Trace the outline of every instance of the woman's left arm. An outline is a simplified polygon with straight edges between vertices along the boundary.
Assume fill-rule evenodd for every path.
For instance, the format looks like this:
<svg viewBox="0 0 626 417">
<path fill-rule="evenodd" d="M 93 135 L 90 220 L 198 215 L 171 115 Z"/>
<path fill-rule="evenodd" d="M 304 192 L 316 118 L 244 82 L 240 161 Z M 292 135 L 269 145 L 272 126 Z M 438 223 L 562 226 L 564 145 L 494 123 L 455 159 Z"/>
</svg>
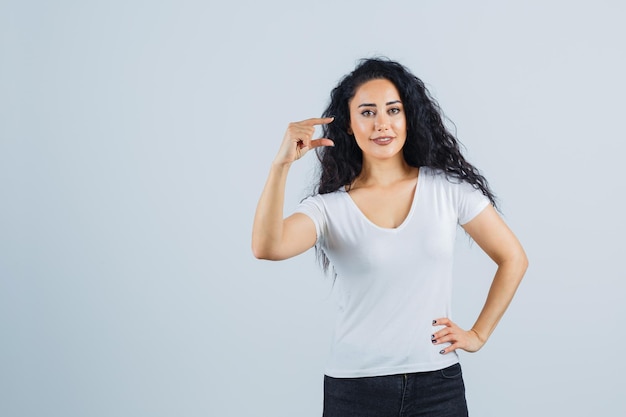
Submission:
<svg viewBox="0 0 626 417">
<path fill-rule="evenodd" d="M 473 327 L 468 331 L 463 330 L 447 318 L 437 318 L 432 325 L 447 326 L 433 335 L 433 343 L 438 344 L 448 342 L 452 344 L 439 353 L 445 354 L 460 348 L 469 352 L 474 352 L 478 350 L 485 344 L 509 305 L 517 289 L 528 266 L 528 260 L 521 244 L 493 207 L 490 205 L 463 227 L 472 238 L 498 266 L 485 303 L 481 312 Z"/>
</svg>

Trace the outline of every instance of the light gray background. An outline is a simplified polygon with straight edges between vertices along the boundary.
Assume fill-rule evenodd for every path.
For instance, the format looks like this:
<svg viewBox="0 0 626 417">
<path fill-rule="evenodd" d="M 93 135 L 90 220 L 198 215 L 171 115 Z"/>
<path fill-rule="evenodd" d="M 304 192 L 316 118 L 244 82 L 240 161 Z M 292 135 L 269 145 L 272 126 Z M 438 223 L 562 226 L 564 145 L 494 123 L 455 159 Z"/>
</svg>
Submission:
<svg viewBox="0 0 626 417">
<path fill-rule="evenodd" d="M 1 1 L 0 10 L 0 416 L 320 416 L 323 373 L 334 313 L 329 281 L 317 270 L 312 252 L 280 264 L 254 260 L 249 247 L 253 212 L 270 164 L 288 122 L 320 115 L 337 80 L 352 69 L 358 58 L 382 54 L 403 62 L 425 81 L 452 121 L 471 161 L 483 170 L 500 198 L 505 218 L 524 244 L 532 264 L 514 302 L 488 344 L 478 354 L 462 354 L 470 409 L 473 416 L 624 416 L 624 249 L 623 156 L 626 149 L 623 122 L 626 87 L 625 8 L 620 1 L 292 1 Z M 455 319 L 469 327 L 478 313 L 494 269 L 489 260 L 460 233 L 455 276 Z M 286 205 L 289 212 L 312 186 L 314 158 L 308 157 L 292 168 Z"/>
</svg>

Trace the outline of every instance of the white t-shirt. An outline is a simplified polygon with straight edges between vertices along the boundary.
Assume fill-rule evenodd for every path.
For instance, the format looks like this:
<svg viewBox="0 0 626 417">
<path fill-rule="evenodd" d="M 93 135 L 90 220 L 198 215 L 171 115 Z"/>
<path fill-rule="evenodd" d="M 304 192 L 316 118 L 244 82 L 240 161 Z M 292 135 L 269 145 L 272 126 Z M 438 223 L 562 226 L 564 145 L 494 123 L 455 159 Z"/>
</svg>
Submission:
<svg viewBox="0 0 626 417">
<path fill-rule="evenodd" d="M 431 335 L 440 328 L 432 326 L 432 319 L 451 316 L 451 295 L 453 252 L 457 225 L 467 223 L 489 205 L 489 200 L 478 190 L 466 183 L 447 179 L 443 172 L 421 166 L 410 212 L 402 224 L 393 229 L 379 227 L 366 218 L 345 190 L 311 196 L 303 201 L 295 210 L 310 217 L 316 225 L 317 245 L 324 251 L 337 275 L 335 285 L 339 307 L 330 354 L 325 371 L 326 375 L 333 377 L 359 377 L 430 371 L 444 368 L 459 362 L 457 353 L 438 354 L 447 345 L 432 345 Z"/>
</svg>

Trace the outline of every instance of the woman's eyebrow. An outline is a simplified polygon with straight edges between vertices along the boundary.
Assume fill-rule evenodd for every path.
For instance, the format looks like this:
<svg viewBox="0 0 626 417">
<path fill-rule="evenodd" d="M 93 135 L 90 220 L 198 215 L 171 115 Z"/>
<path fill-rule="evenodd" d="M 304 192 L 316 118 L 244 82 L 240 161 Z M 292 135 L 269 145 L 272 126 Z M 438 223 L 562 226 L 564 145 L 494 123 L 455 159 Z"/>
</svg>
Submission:
<svg viewBox="0 0 626 417">
<path fill-rule="evenodd" d="M 376 107 L 376 104 L 372 103 L 363 103 L 358 106 L 358 108 L 363 107 Z M 396 100 L 388 102 L 387 101 L 386 105 L 399 104 L 397 103 L 401 104 L 401 101 L 399 100 Z"/>
</svg>

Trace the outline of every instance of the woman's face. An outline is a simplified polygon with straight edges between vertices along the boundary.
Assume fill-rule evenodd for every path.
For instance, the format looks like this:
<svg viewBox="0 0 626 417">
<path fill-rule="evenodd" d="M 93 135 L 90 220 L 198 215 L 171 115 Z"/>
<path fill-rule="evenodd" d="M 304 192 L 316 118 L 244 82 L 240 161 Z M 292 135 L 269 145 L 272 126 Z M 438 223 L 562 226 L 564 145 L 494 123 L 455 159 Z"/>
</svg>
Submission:
<svg viewBox="0 0 626 417">
<path fill-rule="evenodd" d="M 387 159 L 394 157 L 402 157 L 401 151 L 406 140 L 406 118 L 398 90 L 393 83 L 386 79 L 374 79 L 363 84 L 357 89 L 355 94 L 349 103 L 350 119 L 350 126 L 349 133 L 353 134 L 359 147 L 362 151 L 364 158 Z"/>
</svg>

